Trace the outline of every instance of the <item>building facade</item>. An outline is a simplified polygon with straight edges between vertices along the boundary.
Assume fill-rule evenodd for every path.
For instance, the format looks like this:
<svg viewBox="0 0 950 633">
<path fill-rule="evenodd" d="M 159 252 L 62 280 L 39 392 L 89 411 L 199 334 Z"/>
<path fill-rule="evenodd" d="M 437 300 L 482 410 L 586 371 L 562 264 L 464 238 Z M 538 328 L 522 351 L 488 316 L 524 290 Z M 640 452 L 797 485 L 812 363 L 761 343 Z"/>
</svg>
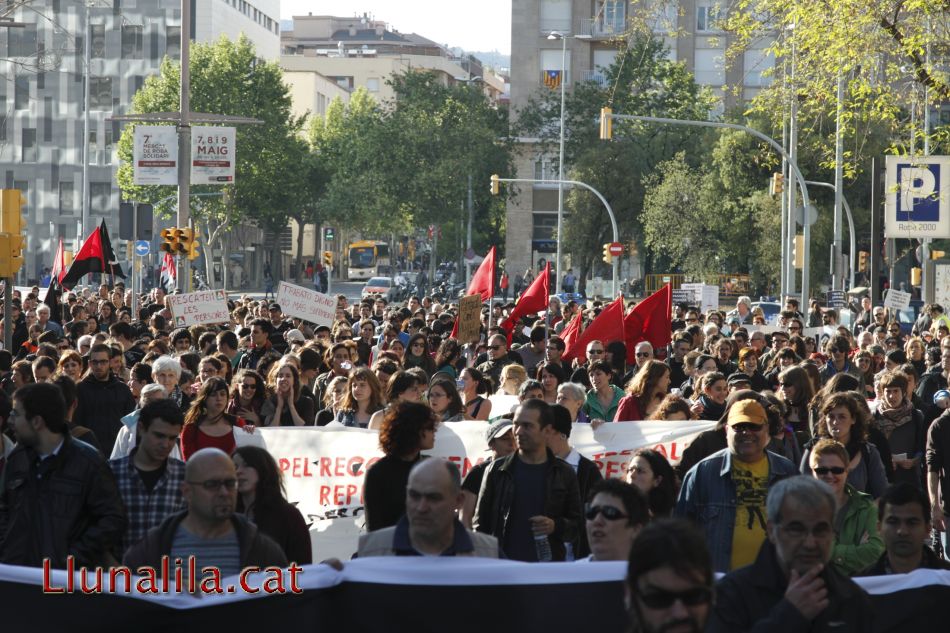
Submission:
<svg viewBox="0 0 950 633">
<path fill-rule="evenodd" d="M 618 52 L 619 39 L 633 20 L 643 21 L 667 44 L 669 59 L 682 61 L 695 76 L 697 83 L 708 86 L 719 99 L 722 108 L 730 108 L 754 97 L 770 79 L 762 74 L 773 66 L 773 59 L 765 52 L 772 41 L 758 41 L 740 58 L 725 64 L 725 52 L 730 40 L 714 27 L 718 13 L 725 4 L 722 0 L 642 0 L 631 3 L 627 0 L 513 0 L 512 5 L 512 47 L 510 83 L 510 96 L 513 119 L 537 91 L 546 90 L 544 79 L 548 71 L 562 71 L 562 39 L 551 39 L 552 32 L 566 35 L 566 60 L 563 76 L 567 91 L 577 82 L 593 81 L 606 85 L 604 69 L 612 64 Z M 520 194 L 509 200 L 507 215 L 506 254 L 509 271 L 522 272 L 542 258 L 551 259 L 557 218 L 557 187 L 548 184 L 520 188 Z M 557 153 L 542 153 L 532 139 L 520 139 L 516 162 L 517 178 L 557 179 Z M 627 279 L 638 277 L 636 262 L 625 262 Z"/>
<path fill-rule="evenodd" d="M 17 9 L 9 16 L 27 25 L 23 28 L 0 28 L 0 72 L 6 81 L 0 82 L 0 181 L 4 188 L 20 188 L 28 199 L 24 212 L 29 223 L 28 250 L 20 281 L 28 283 L 39 278 L 44 267 L 51 266 L 55 243 L 62 237 L 68 250 L 75 247 L 82 219 L 83 145 L 87 141 L 89 221 L 85 234 L 105 218 L 119 258 L 124 259 L 124 244 L 117 239 L 119 192 L 114 180 L 118 164 L 115 149 L 122 130 L 121 124 L 108 118 L 128 112 L 133 96 L 148 76 L 156 74 L 165 55 L 177 60 L 181 47 L 181 0 L 119 0 L 91 4 L 69 0 L 42 0 Z M 191 0 L 192 41 L 206 42 L 225 35 L 236 39 L 243 32 L 252 40 L 261 56 L 275 59 L 279 50 L 279 0 Z M 84 81 L 88 75 L 90 92 L 89 130 L 83 133 Z M 89 40 L 89 61 L 85 63 L 86 36 Z"/>
</svg>

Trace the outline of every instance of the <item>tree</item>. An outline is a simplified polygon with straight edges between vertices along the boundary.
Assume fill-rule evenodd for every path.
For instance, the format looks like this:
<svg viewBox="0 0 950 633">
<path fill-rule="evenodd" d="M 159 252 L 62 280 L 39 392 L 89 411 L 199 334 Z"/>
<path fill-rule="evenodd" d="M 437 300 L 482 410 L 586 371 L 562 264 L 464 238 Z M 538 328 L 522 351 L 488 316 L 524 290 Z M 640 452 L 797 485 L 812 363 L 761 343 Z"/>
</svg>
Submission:
<svg viewBox="0 0 950 633">
<path fill-rule="evenodd" d="M 300 155 L 294 152 L 297 135 L 303 122 L 291 116 L 289 93 L 277 64 L 260 61 L 252 44 L 243 34 L 236 42 L 223 37 L 213 43 L 192 45 L 190 61 L 192 111 L 241 116 L 262 119 L 262 125 L 237 125 L 235 184 L 226 186 L 193 186 L 189 211 L 197 226 L 204 230 L 206 243 L 209 247 L 221 241 L 224 235 L 242 220 L 249 219 L 278 230 L 286 225 L 291 204 L 298 201 L 299 189 L 287 187 L 287 177 L 298 172 Z M 176 188 L 172 186 L 137 186 L 133 184 L 132 154 L 134 126 L 128 125 L 118 143 L 119 166 L 116 178 L 124 198 L 154 204 L 156 212 L 166 217 L 173 215 L 177 206 Z M 158 74 L 147 78 L 144 85 L 133 97 L 131 113 L 178 111 L 179 105 L 180 63 L 165 57 Z M 210 257 L 205 259 L 210 274 Z"/>
</svg>

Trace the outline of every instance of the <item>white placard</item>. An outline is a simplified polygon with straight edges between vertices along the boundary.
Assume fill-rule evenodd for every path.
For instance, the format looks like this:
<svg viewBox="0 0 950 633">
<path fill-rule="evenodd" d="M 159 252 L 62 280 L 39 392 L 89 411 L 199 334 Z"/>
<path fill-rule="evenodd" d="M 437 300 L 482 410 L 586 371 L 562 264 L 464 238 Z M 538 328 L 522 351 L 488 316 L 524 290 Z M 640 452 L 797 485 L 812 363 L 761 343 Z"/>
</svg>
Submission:
<svg viewBox="0 0 950 633">
<path fill-rule="evenodd" d="M 884 300 L 884 307 L 897 310 L 902 310 L 908 308 L 910 304 L 911 297 L 910 293 L 894 289 L 889 289 Z"/>
<path fill-rule="evenodd" d="M 885 164 L 885 238 L 950 238 L 950 156 L 886 156 Z"/>
<path fill-rule="evenodd" d="M 199 324 L 226 323 L 230 321 L 230 315 L 227 304 L 227 293 L 223 290 L 211 290 L 189 293 L 168 295 L 175 328 Z"/>
<path fill-rule="evenodd" d="M 719 310 L 719 287 L 715 285 L 704 285 L 702 286 L 701 297 L 701 309 L 705 314 L 712 310 Z"/>
<path fill-rule="evenodd" d="M 178 185 L 178 138 L 175 126 L 158 126 L 136 125 L 134 132 L 133 161 L 133 184 L 138 185 Z"/>
<path fill-rule="evenodd" d="M 279 285 L 276 301 L 280 306 L 283 313 L 292 317 L 297 317 L 319 326 L 323 325 L 332 326 L 336 317 L 337 299 L 325 294 L 282 281 Z"/>
<path fill-rule="evenodd" d="M 236 139 L 235 127 L 204 126 L 193 126 L 191 134 L 191 165 L 190 178 L 191 184 L 222 184 L 233 183 L 235 179 Z"/>
</svg>

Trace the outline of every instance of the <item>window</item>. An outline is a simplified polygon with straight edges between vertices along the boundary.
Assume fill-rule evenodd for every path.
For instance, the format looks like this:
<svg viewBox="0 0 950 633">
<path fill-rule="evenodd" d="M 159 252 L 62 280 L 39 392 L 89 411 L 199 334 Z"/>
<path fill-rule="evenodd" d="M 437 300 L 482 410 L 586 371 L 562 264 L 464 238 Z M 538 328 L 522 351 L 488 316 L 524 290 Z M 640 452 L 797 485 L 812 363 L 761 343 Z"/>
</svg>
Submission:
<svg viewBox="0 0 950 633">
<path fill-rule="evenodd" d="M 379 78 L 368 78 L 366 83 L 366 87 L 369 92 L 379 92 Z"/>
<path fill-rule="evenodd" d="M 43 135 L 43 142 L 47 143 L 52 142 L 52 134 L 54 111 L 53 99 L 50 97 L 44 97 Z"/>
<path fill-rule="evenodd" d="M 335 83 L 341 87 L 349 90 L 353 89 L 353 76 L 333 76 L 335 77 L 330 77 Z"/>
<path fill-rule="evenodd" d="M 106 165 L 111 165 L 113 161 L 112 162 L 114 147 L 114 131 L 112 126 L 107 123 L 104 132 L 103 160 L 99 163 Z"/>
<path fill-rule="evenodd" d="M 181 51 L 181 26 L 166 26 L 166 55 L 173 59 L 179 59 Z"/>
<path fill-rule="evenodd" d="M 676 32 L 678 27 L 679 8 L 677 0 L 671 0 L 656 6 L 653 10 L 653 14 L 650 23 L 651 29 L 654 33 L 661 34 L 667 34 Z"/>
<path fill-rule="evenodd" d="M 536 158 L 535 165 L 535 173 L 534 178 L 537 180 L 556 180 L 558 176 L 556 161 L 552 156 L 540 155 Z"/>
<path fill-rule="evenodd" d="M 605 32 L 610 33 L 622 33 L 625 29 L 625 14 L 626 0 L 605 0 L 602 6 L 602 16 L 601 21 Z"/>
<path fill-rule="evenodd" d="M 112 186 L 111 182 L 89 182 L 90 208 L 90 212 L 99 215 L 106 215 L 110 213 L 112 193 Z"/>
<path fill-rule="evenodd" d="M 105 58 L 105 24 L 90 24 L 90 37 L 91 57 L 100 59 Z"/>
<path fill-rule="evenodd" d="M 88 136 L 87 153 L 88 164 L 93 165 L 97 164 L 97 154 L 96 154 L 98 146 L 97 135 L 97 129 L 90 129 Z"/>
<path fill-rule="evenodd" d="M 562 71 L 562 50 L 559 46 L 557 49 L 543 49 L 540 51 L 542 76 L 542 84 L 545 80 L 546 71 Z M 568 49 L 566 60 L 567 72 L 563 78 L 570 84 L 571 79 L 570 71 L 571 65 L 571 51 Z"/>
<path fill-rule="evenodd" d="M 771 77 L 764 77 L 763 73 L 772 69 L 774 65 L 774 56 L 770 54 L 765 50 L 760 48 L 746 50 L 744 53 L 743 62 L 744 79 L 743 82 L 745 86 L 765 86 L 769 85 L 771 81 Z"/>
<path fill-rule="evenodd" d="M 12 57 L 27 57 L 36 56 L 37 52 L 37 25 L 33 23 L 20 28 L 12 28 L 6 29 L 8 34 L 8 54 Z"/>
<path fill-rule="evenodd" d="M 143 27 L 140 25 L 122 25 L 122 46 L 121 57 L 124 59 L 142 59 L 143 53 Z"/>
<path fill-rule="evenodd" d="M 721 9 L 719 4 L 703 3 L 705 4 L 697 4 L 696 10 L 697 12 L 697 32 L 707 32 L 716 30 L 715 22 L 720 19 L 720 15 Z"/>
<path fill-rule="evenodd" d="M 113 106 L 112 95 L 112 77 L 90 77 L 90 110 L 100 110 L 111 111 Z"/>
<path fill-rule="evenodd" d="M 722 49 L 701 49 L 697 48 L 695 51 L 695 61 L 694 72 L 695 80 L 698 84 L 712 86 L 722 86 L 725 82 L 725 74 L 724 53 Z"/>
<path fill-rule="evenodd" d="M 15 109 L 20 110 L 29 109 L 30 101 L 30 90 L 29 77 L 26 75 L 18 75 L 15 80 L 15 95 L 14 99 L 15 103 Z"/>
<path fill-rule="evenodd" d="M 532 240 L 554 240 L 557 226 L 557 213 L 533 213 Z"/>
<path fill-rule="evenodd" d="M 572 4 L 571 0 L 541 0 L 540 13 L 540 31 L 543 33 L 548 33 L 552 31 L 558 31 L 564 33 L 570 33 L 572 30 Z"/>
<path fill-rule="evenodd" d="M 61 215 L 72 215 L 76 209 L 75 200 L 75 187 L 73 182 L 59 182 L 59 211 Z"/>
<path fill-rule="evenodd" d="M 37 145 L 36 128 L 22 128 L 22 148 L 21 159 L 23 163 L 33 163 L 37 162 Z"/>
</svg>

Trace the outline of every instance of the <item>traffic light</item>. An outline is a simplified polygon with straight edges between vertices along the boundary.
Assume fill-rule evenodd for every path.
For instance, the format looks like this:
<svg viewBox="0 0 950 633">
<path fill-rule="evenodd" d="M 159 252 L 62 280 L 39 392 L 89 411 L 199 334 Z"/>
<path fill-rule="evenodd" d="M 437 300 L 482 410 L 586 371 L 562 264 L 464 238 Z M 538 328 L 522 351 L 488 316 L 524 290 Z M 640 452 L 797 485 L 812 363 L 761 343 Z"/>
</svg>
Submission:
<svg viewBox="0 0 950 633">
<path fill-rule="evenodd" d="M 931 259 L 943 259 L 946 255 L 946 251 L 934 250 L 929 251 L 931 255 Z"/>
<path fill-rule="evenodd" d="M 784 175 L 781 173 L 773 173 L 770 185 L 770 195 L 774 196 L 782 193 L 784 189 Z"/>
<path fill-rule="evenodd" d="M 167 228 L 161 230 L 160 234 L 161 234 L 163 241 L 160 247 L 161 251 L 170 253 L 174 255 L 179 252 L 178 235 L 176 228 Z"/>
<path fill-rule="evenodd" d="M 333 263 L 333 251 L 323 251 L 323 261 L 324 265 L 328 267 L 332 267 Z"/>
<path fill-rule="evenodd" d="M 794 267 L 801 270 L 804 266 L 804 235 L 795 235 L 793 251 L 793 255 Z"/>
<path fill-rule="evenodd" d="M 191 262 L 198 257 L 200 246 L 196 238 L 194 229 L 186 227 L 186 228 L 179 229 L 179 251 L 186 255 Z"/>
<path fill-rule="evenodd" d="M 499 177 L 497 174 L 491 174 L 491 186 L 490 190 L 492 195 L 499 195 L 500 190 L 500 186 Z"/>
<path fill-rule="evenodd" d="M 911 270 L 911 285 L 918 287 L 921 285 L 922 277 L 922 269 L 918 267 L 912 267 Z"/>
<path fill-rule="evenodd" d="M 601 109 L 600 122 L 600 140 L 608 140 L 612 139 L 612 108 L 608 106 Z"/>
<path fill-rule="evenodd" d="M 0 245 L 0 277 L 13 277 L 23 265 L 23 251 L 26 245 L 26 238 L 23 232 L 25 224 L 22 215 L 22 208 L 26 201 L 20 189 L 2 189 L 0 193 L 0 233 L 4 236 Z"/>
<path fill-rule="evenodd" d="M 607 243 L 603 245 L 603 261 L 608 264 L 612 264 L 613 255 L 610 252 L 611 243 Z"/>
<path fill-rule="evenodd" d="M 858 269 L 860 272 L 864 272 L 868 270 L 869 266 L 869 259 L 870 253 L 866 251 L 859 251 L 858 256 Z"/>
</svg>

